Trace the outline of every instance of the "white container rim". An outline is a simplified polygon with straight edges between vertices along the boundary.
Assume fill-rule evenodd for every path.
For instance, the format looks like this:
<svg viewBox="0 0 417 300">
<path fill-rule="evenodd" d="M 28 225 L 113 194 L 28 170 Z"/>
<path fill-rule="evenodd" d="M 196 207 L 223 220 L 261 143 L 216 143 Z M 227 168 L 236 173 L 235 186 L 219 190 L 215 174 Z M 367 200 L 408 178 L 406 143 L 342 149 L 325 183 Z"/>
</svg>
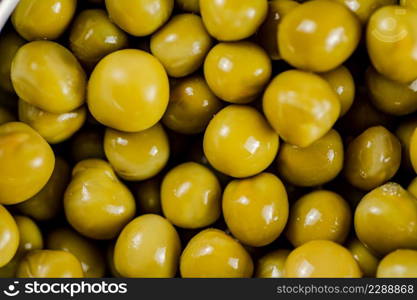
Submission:
<svg viewBox="0 0 417 300">
<path fill-rule="evenodd" d="M 5 24 L 9 18 L 13 11 L 17 5 L 19 1 L 20 0 L 0 0 L 0 33 L 3 28 Z"/>
</svg>

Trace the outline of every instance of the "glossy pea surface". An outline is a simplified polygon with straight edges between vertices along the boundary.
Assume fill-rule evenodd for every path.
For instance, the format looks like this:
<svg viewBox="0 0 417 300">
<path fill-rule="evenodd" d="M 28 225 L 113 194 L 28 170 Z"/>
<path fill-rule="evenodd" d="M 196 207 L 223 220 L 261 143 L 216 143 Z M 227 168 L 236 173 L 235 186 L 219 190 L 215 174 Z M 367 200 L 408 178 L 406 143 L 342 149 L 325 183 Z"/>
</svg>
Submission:
<svg viewBox="0 0 417 300">
<path fill-rule="evenodd" d="M 170 16 L 174 5 L 174 0 L 141 0 L 137 1 L 125 0 L 105 0 L 106 7 L 110 17 L 121 29 L 134 36 L 146 36 L 151 34 L 154 32 L 166 22 Z"/>
<path fill-rule="evenodd" d="M 279 140 L 278 136 L 272 129 L 261 114 L 253 108 L 246 106 L 230 105 L 219 112 L 210 122 L 205 132 L 203 142 L 205 155 L 212 166 L 216 169 L 230 176 L 238 178 L 252 176 L 262 171 L 271 164 L 278 150 L 279 144 Z"/>
<path fill-rule="evenodd" d="M 416 9 L 417 7 L 417 1 L 413 0 L 400 0 L 400 4 L 403 6 L 412 8 Z"/>
<path fill-rule="evenodd" d="M 349 69 L 342 65 L 336 69 L 320 74 L 324 79 L 326 79 L 335 92 L 338 94 L 341 106 L 340 116 L 345 115 L 352 105 L 354 100 L 355 96 L 356 89 L 354 79 Z"/>
<path fill-rule="evenodd" d="M 361 27 L 359 22 L 355 16 L 343 5 L 334 1 L 328 0 L 313 0 L 302 4 L 289 12 L 280 24 L 278 32 L 278 42 L 279 50 L 283 59 L 293 66 L 297 68 L 315 72 L 324 72 L 329 71 L 341 65 L 353 52 L 359 43 L 361 32 Z M 321 17 L 326 14 L 326 18 Z"/>
<path fill-rule="evenodd" d="M 206 0 L 204 1 L 200 1 L 200 12 L 202 16 L 204 24 L 210 34 L 218 40 L 223 41 L 235 41 L 244 39 L 255 33 L 257 29 L 262 23 L 266 17 L 268 9 L 268 5 L 267 0 L 242 0 L 238 1 L 230 0 L 219 1 L 213 0 Z"/>
<path fill-rule="evenodd" d="M 19 100 L 19 120 L 29 125 L 37 131 L 45 140 L 51 144 L 61 143 L 69 138 L 82 127 L 86 119 L 87 113 L 85 106 L 83 106 L 71 111 L 63 113 L 51 113 L 38 108 L 22 100 Z"/>
<path fill-rule="evenodd" d="M 369 128 L 351 142 L 348 146 L 346 153 L 345 169 L 344 170 L 347 180 L 354 186 L 363 190 L 370 190 L 384 183 L 394 176 L 399 168 L 401 160 L 401 145 L 397 138 L 385 128 L 381 126 L 378 126 Z"/>
<path fill-rule="evenodd" d="M 331 128 L 338 118 L 340 114 L 341 105 L 337 95 L 330 86 L 329 83 L 319 76 L 312 73 L 296 70 L 291 70 L 279 74 L 268 85 L 263 96 L 263 111 L 270 124 L 285 142 L 301 147 L 306 147 L 310 145 L 326 134 Z"/>
<path fill-rule="evenodd" d="M 17 252 L 18 256 L 24 254 L 31 250 L 42 249 L 44 246 L 44 242 L 42 234 L 37 224 L 29 217 L 19 215 L 14 217 L 19 233 L 19 246 Z"/>
<path fill-rule="evenodd" d="M 211 170 L 199 164 L 192 162 L 188 162 L 179 165 L 169 171 L 165 176 L 162 182 L 161 189 L 161 200 L 162 210 L 165 216 L 175 225 L 184 228 L 198 228 L 205 227 L 212 224 L 219 218 L 221 210 L 221 187 L 217 178 Z"/>
<path fill-rule="evenodd" d="M 255 275 L 256 278 L 284 278 L 284 270 L 285 262 L 287 258 L 291 251 L 282 249 L 280 250 L 276 250 L 268 253 L 260 258 L 257 263 Z"/>
<path fill-rule="evenodd" d="M 354 258 L 357 262 L 362 272 L 365 277 L 374 277 L 376 273 L 379 262 L 378 256 L 360 241 L 356 238 L 350 241 L 347 245 L 347 247 L 352 254 Z"/>
<path fill-rule="evenodd" d="M 61 36 L 69 24 L 75 12 L 77 4 L 77 0 L 44 0 L 40 1 L 32 0 L 21 0 L 12 14 L 12 22 L 16 30 L 21 36 L 30 41 L 35 40 L 47 39 L 52 40 L 56 39 Z"/>
<path fill-rule="evenodd" d="M 378 266 L 377 273 L 377 278 L 417 278 L 417 250 L 400 249 L 390 253 L 382 259 Z"/>
<path fill-rule="evenodd" d="M 268 13 L 266 18 L 264 22 L 259 29 L 256 35 L 258 40 L 261 45 L 266 51 L 271 59 L 276 60 L 282 59 L 279 52 L 277 39 L 278 33 L 278 29 L 282 20 L 286 14 L 288 14 L 291 10 L 299 5 L 299 3 L 295 1 L 291 0 L 273 0 L 268 2 Z"/>
<path fill-rule="evenodd" d="M 135 180 L 135 181 L 148 179 L 159 173 L 168 161 L 170 150 L 168 138 L 163 128 L 159 123 L 152 127 L 143 131 L 132 133 L 128 133 L 110 129 L 106 129 L 104 140 L 104 149 L 106 156 L 118 175 L 124 179 L 129 180 Z"/>
<path fill-rule="evenodd" d="M 148 277 L 167 278 L 175 276 L 177 269 L 181 246 L 178 234 L 172 224 L 164 218 L 160 216 L 152 214 L 145 214 L 131 221 L 122 231 L 117 240 L 114 251 L 114 262 L 116 270 L 124 277 Z"/>
<path fill-rule="evenodd" d="M 222 231 L 217 229 L 206 229 L 194 236 L 189 242 L 181 255 L 180 266 L 181 277 L 188 278 L 195 278 L 197 277 L 208 278 L 212 277 L 217 278 L 240 278 L 251 277 L 253 272 L 253 263 L 251 258 L 243 246 L 231 237 Z"/>
<path fill-rule="evenodd" d="M 285 263 L 284 274 L 286 278 L 358 278 L 362 276 L 360 269 L 354 258 L 348 250 L 342 246 L 334 242 L 325 240 L 314 240 L 316 241 L 311 241 L 295 249 L 289 254 Z"/>
<path fill-rule="evenodd" d="M 136 208 L 134 197 L 124 184 L 120 182 L 110 165 L 104 161 L 96 159 L 83 160 L 75 166 L 73 170 L 73 176 L 64 194 L 64 207 L 66 217 L 71 226 L 84 236 L 95 239 L 110 239 L 115 238 L 127 223 L 133 218 Z"/>
<path fill-rule="evenodd" d="M 0 268 L 0 278 L 15 278 L 18 266 L 21 260 L 29 251 L 33 250 L 42 249 L 44 245 L 43 237 L 39 227 L 33 220 L 25 216 L 18 215 L 14 216 L 14 220 L 17 226 L 18 234 L 18 248 L 13 257 L 7 264 Z"/>
<path fill-rule="evenodd" d="M 411 138 L 414 132 L 417 127 L 417 118 L 408 118 L 408 119 L 401 121 L 398 125 L 395 131 L 396 136 L 400 142 L 402 147 L 402 159 L 401 163 L 404 168 L 409 171 L 412 170 L 412 165 L 411 161 L 410 152 Z"/>
<path fill-rule="evenodd" d="M 77 108 L 83 104 L 85 100 L 86 76 L 84 71 L 75 57 L 69 50 L 57 43 L 49 41 L 36 41 L 25 44 L 18 50 L 13 60 L 11 68 L 11 79 L 15 90 L 18 96 L 23 100 L 46 111 L 53 113 L 64 113 Z"/>
<path fill-rule="evenodd" d="M 44 187 L 35 195 L 29 199 L 15 206 L 19 212 L 31 217 L 37 221 L 46 221 L 57 217 L 62 208 L 62 198 L 70 178 L 70 168 L 67 162 L 60 157 L 56 157 L 54 169 L 50 178 Z"/>
<path fill-rule="evenodd" d="M 414 50 L 417 44 L 417 24 L 414 22 L 417 17 L 417 10 L 396 5 L 381 8 L 371 16 L 367 28 L 367 47 L 369 55 L 373 65 L 378 72 L 392 80 L 403 83 L 408 83 L 417 79 L 417 73 L 416 69 L 417 63 L 417 59 L 414 54 Z M 385 59 L 389 56 L 389 60 Z"/>
<path fill-rule="evenodd" d="M 405 190 L 398 184 L 390 182 L 376 188 L 364 196 L 355 210 L 354 223 L 356 234 L 360 241 L 378 254 L 383 255 L 400 248 L 417 249 L 417 200 L 412 194 Z"/>
<path fill-rule="evenodd" d="M 261 92 L 270 79 L 271 73 L 271 63 L 267 54 L 261 47 L 251 42 L 243 41 L 234 43 L 219 43 L 211 49 L 206 58 L 204 64 L 204 73 L 207 83 L 212 91 L 220 98 L 228 102 L 240 104 L 252 102 Z"/>
<path fill-rule="evenodd" d="M 417 48 L 417 0 L 21 0 L 0 35 L 0 277 L 67 278 L 81 277 L 154 278 L 300 278 L 415 277 L 417 242 Z"/>
<path fill-rule="evenodd" d="M 128 38 L 126 34 L 114 24 L 113 24 L 104 10 L 100 9 L 89 9 L 81 12 L 76 18 L 72 26 L 69 38 L 70 42 L 70 48 L 76 57 L 88 65 L 93 65 L 106 55 L 126 47 L 128 43 Z"/>
<path fill-rule="evenodd" d="M 87 100 L 89 109 L 95 119 L 104 125 L 119 130 L 129 132 L 135 132 L 144 130 L 149 128 L 156 124 L 162 117 L 168 104 L 169 96 L 169 85 L 167 75 L 162 65 L 155 57 L 141 50 L 129 49 L 114 52 L 105 57 L 97 64 L 90 77 L 88 84 Z"/>
<path fill-rule="evenodd" d="M 287 194 L 284 186 L 280 179 L 270 173 L 262 173 L 253 177 L 246 179 L 232 181 L 226 187 L 223 195 L 222 208 L 226 224 L 233 235 L 243 244 L 258 247 L 269 244 L 279 237 L 287 222 L 289 210 Z"/>
<path fill-rule="evenodd" d="M 290 210 L 290 217 L 286 229 L 286 235 L 295 248 L 313 240 L 330 240 L 341 244 L 345 241 L 350 229 L 352 214 L 348 203 L 339 195 L 333 192 L 325 190 L 319 190 L 307 194 L 296 201 L 292 206 Z"/>
<path fill-rule="evenodd" d="M 212 45 L 212 39 L 205 28 L 200 16 L 192 14 L 181 14 L 175 16 L 161 29 L 151 37 L 150 46 L 151 51 L 154 56 L 159 59 L 164 66 L 169 76 L 176 77 L 183 77 L 189 75 L 198 69 L 203 63 L 205 57 Z"/>
<path fill-rule="evenodd" d="M 409 150 L 410 160 L 414 170 L 415 172 L 417 169 L 417 131 L 414 129 L 410 139 Z"/>
<path fill-rule="evenodd" d="M 10 73 L 12 61 L 15 55 L 18 50 L 25 42 L 19 35 L 14 32 L 3 32 L 0 38 L 0 87 L 5 90 L 9 92 L 13 92 L 14 90 L 11 80 Z"/>
<path fill-rule="evenodd" d="M 60 250 L 35 250 L 28 253 L 20 262 L 17 271 L 17 277 L 20 278 L 83 278 L 84 276 L 83 270 L 80 262 L 74 255 L 68 252 Z"/>
<path fill-rule="evenodd" d="M 342 3 L 354 13 L 359 19 L 363 25 L 365 25 L 374 12 L 378 9 L 383 6 L 396 4 L 397 0 L 336 0 L 337 2 Z"/>
<path fill-rule="evenodd" d="M 19 233 L 17 225 L 15 220 L 13 217 L 4 206 L 0 204 L 0 235 L 2 242 L 0 245 L 0 267 L 4 266 L 11 261 L 13 257 L 16 253 L 19 245 Z"/>
<path fill-rule="evenodd" d="M 16 204 L 29 199 L 41 190 L 47 183 L 53 172 L 55 161 L 55 156 L 49 144 L 34 130 L 26 124 L 19 122 L 11 122 L 0 125 L 0 204 Z"/>
<path fill-rule="evenodd" d="M 57 228 L 48 234 L 47 239 L 47 248 L 53 250 L 62 250 L 71 253 L 80 261 L 85 277 L 92 278 L 96 278 L 103 277 L 105 273 L 105 263 L 104 258 L 99 248 L 93 244 L 93 241 L 86 239 L 74 231 L 68 228 Z"/>
<path fill-rule="evenodd" d="M 398 116 L 410 114 L 417 111 L 417 80 L 410 83 L 402 83 L 394 81 L 378 73 L 375 69 L 371 67 L 368 70 L 366 74 L 366 83 L 371 97 L 370 98 L 373 104 L 380 110 L 388 114 L 396 115 Z"/>
<path fill-rule="evenodd" d="M 323 184 L 330 181 L 336 177 L 343 168 L 344 153 L 343 144 L 341 137 L 337 131 L 332 129 L 324 136 L 316 141 L 308 147 L 303 148 L 293 145 L 287 143 L 283 143 L 277 158 L 277 165 L 280 176 L 289 182 L 297 186 L 315 186 Z"/>
<path fill-rule="evenodd" d="M 180 80 L 171 88 L 170 97 L 167 109 L 162 119 L 163 124 L 172 130 L 184 134 L 196 134 L 204 131 L 212 117 L 222 108 L 222 103 L 214 94 L 210 89 L 202 76 L 196 75 L 191 76 Z"/>
</svg>

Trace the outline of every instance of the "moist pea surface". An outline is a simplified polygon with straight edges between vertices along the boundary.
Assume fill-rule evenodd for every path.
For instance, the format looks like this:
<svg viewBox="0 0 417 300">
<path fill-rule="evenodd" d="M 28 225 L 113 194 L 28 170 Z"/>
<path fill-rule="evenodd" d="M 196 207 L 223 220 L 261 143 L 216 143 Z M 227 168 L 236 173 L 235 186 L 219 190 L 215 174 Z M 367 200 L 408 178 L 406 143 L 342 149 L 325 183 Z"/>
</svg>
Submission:
<svg viewBox="0 0 417 300">
<path fill-rule="evenodd" d="M 0 35 L 0 277 L 59 278 L 94 278 L 117 277 L 148 278 L 301 278 L 417 277 L 417 20 L 417 0 L 108 0 L 21 0 Z"/>
</svg>

